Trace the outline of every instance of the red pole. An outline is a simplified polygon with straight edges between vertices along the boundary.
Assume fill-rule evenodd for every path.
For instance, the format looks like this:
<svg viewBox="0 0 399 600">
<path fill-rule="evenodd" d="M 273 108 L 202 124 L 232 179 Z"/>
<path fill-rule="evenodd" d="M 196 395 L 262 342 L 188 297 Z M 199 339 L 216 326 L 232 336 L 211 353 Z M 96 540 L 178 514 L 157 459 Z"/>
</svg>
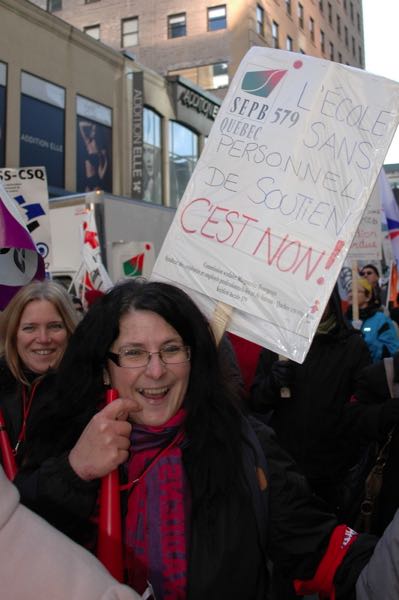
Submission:
<svg viewBox="0 0 399 600">
<path fill-rule="evenodd" d="M 6 475 L 10 481 L 13 481 L 18 471 L 15 459 L 6 428 L 4 417 L 2 410 L 0 408 L 0 449 L 2 460 L 2 464 Z"/>
<path fill-rule="evenodd" d="M 99 559 L 113 576 L 117 581 L 123 582 L 124 578 L 123 574 L 124 570 L 123 562 L 122 539 L 122 527 L 120 501 L 119 480 L 119 474 L 117 469 L 102 478 L 101 482 L 100 495 L 97 555 Z M 106 405 L 118 398 L 118 392 L 112 388 L 106 391 Z"/>
</svg>

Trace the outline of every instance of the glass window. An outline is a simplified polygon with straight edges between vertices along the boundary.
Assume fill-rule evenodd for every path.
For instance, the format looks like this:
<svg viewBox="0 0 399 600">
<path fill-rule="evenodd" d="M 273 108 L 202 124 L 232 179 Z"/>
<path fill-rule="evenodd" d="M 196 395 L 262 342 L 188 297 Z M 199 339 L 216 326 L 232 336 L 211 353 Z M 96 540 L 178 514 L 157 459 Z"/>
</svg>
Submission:
<svg viewBox="0 0 399 600">
<path fill-rule="evenodd" d="M 48 0 L 47 3 L 47 8 L 48 12 L 54 12 L 60 10 L 62 10 L 62 0 Z"/>
<path fill-rule="evenodd" d="M 350 17 L 353 24 L 354 21 L 354 9 L 353 2 L 350 2 Z"/>
<path fill-rule="evenodd" d="M 310 37 L 313 42 L 315 41 L 315 27 L 314 20 L 311 16 L 309 19 L 309 27 Z"/>
<path fill-rule="evenodd" d="M 291 15 L 292 11 L 291 0 L 285 0 L 286 7 L 286 11 L 288 15 Z"/>
<path fill-rule="evenodd" d="M 289 36 L 287 34 L 286 43 L 286 49 L 290 51 L 293 51 L 293 39 Z"/>
<path fill-rule="evenodd" d="M 339 52 L 338 55 L 338 62 L 341 63 L 343 62 L 342 55 L 343 54 Z"/>
<path fill-rule="evenodd" d="M 215 89 L 228 86 L 229 81 L 228 74 L 228 63 L 217 63 L 212 66 L 213 73 L 212 80 L 212 88 L 209 89 Z"/>
<path fill-rule="evenodd" d="M 331 26 L 332 24 L 333 18 L 332 14 L 333 16 L 332 10 L 332 6 L 330 2 L 328 2 L 328 20 L 330 24 Z"/>
<path fill-rule="evenodd" d="M 139 41 L 138 37 L 139 35 L 139 21 L 137 17 L 126 19 L 122 19 L 121 35 L 122 33 L 121 46 L 123 48 L 125 48 L 138 45 Z"/>
<path fill-rule="evenodd" d="M 279 48 L 279 26 L 277 22 L 273 21 L 272 24 L 272 31 L 273 47 L 275 48 Z"/>
<path fill-rule="evenodd" d="M 192 67 L 185 69 L 172 70 L 168 72 L 171 75 L 180 75 L 188 79 L 197 85 L 207 90 L 210 90 L 228 86 L 229 82 L 228 69 L 228 63 L 226 62 L 209 65 L 206 65 L 198 67 Z"/>
<path fill-rule="evenodd" d="M 358 50 L 358 54 L 360 66 L 361 65 L 363 64 L 363 57 L 362 48 L 359 44 Z"/>
<path fill-rule="evenodd" d="M 257 3 L 256 12 L 256 29 L 258 34 L 262 36 L 264 36 L 265 31 L 264 30 L 264 24 L 265 26 L 264 17 L 264 9 L 258 4 Z"/>
<path fill-rule="evenodd" d="M 329 56 L 331 61 L 334 61 L 334 46 L 332 42 L 330 42 L 329 45 Z"/>
<path fill-rule="evenodd" d="M 324 9 L 323 3 L 323 0 L 319 0 L 319 9 L 322 14 Z"/>
<path fill-rule="evenodd" d="M 161 133 L 162 129 L 162 119 L 156 112 L 144 106 L 143 115 L 143 200 L 149 202 L 157 204 L 162 204 L 162 184 L 163 180 L 162 173 L 162 137 Z"/>
<path fill-rule="evenodd" d="M 349 46 L 349 43 L 348 28 L 346 25 L 344 30 L 345 36 L 345 44 L 347 48 Z"/>
<path fill-rule="evenodd" d="M 361 22 L 360 15 L 361 14 L 357 13 L 357 28 L 359 33 L 361 33 Z"/>
<path fill-rule="evenodd" d="M 320 30 L 320 46 L 323 53 L 325 53 L 325 35 L 323 30 Z"/>
<path fill-rule="evenodd" d="M 100 25 L 92 25 L 94 26 L 90 26 L 84 27 L 84 32 L 91 37 L 96 40 L 100 40 Z"/>
<path fill-rule="evenodd" d="M 198 158 L 198 136 L 192 131 L 178 122 L 169 121 L 169 164 L 170 186 L 170 205 L 176 207 L 180 201 L 193 171 Z"/>
<path fill-rule="evenodd" d="M 299 26 L 302 30 L 304 27 L 304 9 L 302 4 L 300 3 L 298 3 L 298 18 Z"/>
<path fill-rule="evenodd" d="M 356 50 L 355 39 L 352 35 L 352 53 L 355 58 L 356 56 Z"/>
<path fill-rule="evenodd" d="M 213 31 L 223 29 L 225 29 L 227 26 L 226 5 L 217 6 L 208 8 L 208 31 Z"/>
<path fill-rule="evenodd" d="M 337 14 L 336 21 L 337 29 L 337 33 L 340 38 L 341 36 L 341 20 L 340 15 Z"/>
<path fill-rule="evenodd" d="M 347 0 L 343 0 L 343 4 L 345 12 L 347 11 Z"/>
<path fill-rule="evenodd" d="M 174 38 L 186 36 L 187 33 L 186 28 L 186 13 L 177 14 L 168 16 L 168 38 Z"/>
</svg>

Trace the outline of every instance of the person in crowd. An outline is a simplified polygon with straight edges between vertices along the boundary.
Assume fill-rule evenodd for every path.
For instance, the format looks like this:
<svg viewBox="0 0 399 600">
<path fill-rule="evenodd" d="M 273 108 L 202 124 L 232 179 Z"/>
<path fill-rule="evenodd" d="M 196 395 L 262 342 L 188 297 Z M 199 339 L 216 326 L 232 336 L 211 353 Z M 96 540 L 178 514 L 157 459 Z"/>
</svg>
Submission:
<svg viewBox="0 0 399 600">
<path fill-rule="evenodd" d="M 73 494 L 96 495 L 90 484 L 120 466 L 120 474 L 124 482 L 122 495 L 125 568 L 127 583 L 141 594 L 151 582 L 157 600 L 243 599 L 264 600 L 270 585 L 266 559 L 269 555 L 295 583 L 298 592 L 310 593 L 318 591 L 341 600 L 352 598 L 357 578 L 372 553 L 376 540 L 372 536 L 360 535 L 343 525 L 326 508 L 324 502 L 311 493 L 304 476 L 298 472 L 293 461 L 278 445 L 272 430 L 256 420 L 244 417 L 238 406 L 237 389 L 225 375 L 211 327 L 202 313 L 186 293 L 166 283 L 129 281 L 110 290 L 92 306 L 72 336 L 59 369 L 58 386 L 58 422 L 63 425 L 63 448 L 70 444 L 67 468 L 88 487 L 75 487 Z M 110 386 L 117 390 L 118 398 L 100 410 L 104 392 Z M 89 505 L 83 501 L 81 511 Z"/>
<path fill-rule="evenodd" d="M 52 400 L 55 373 L 64 353 L 69 338 L 78 323 L 77 315 L 67 291 L 58 283 L 46 280 L 33 282 L 20 289 L 7 306 L 0 318 L 0 405 L 5 419 L 7 432 L 17 463 L 22 464 L 29 443 L 31 427 L 42 415 L 47 403 Z"/>
<path fill-rule="evenodd" d="M 375 510 L 372 517 L 371 532 L 381 535 L 392 519 L 399 506 L 399 484 L 397 475 L 399 463 L 399 397 L 393 397 L 397 391 L 399 380 L 399 351 L 393 355 L 393 377 L 392 394 L 383 359 L 364 369 L 355 396 L 347 409 L 346 417 L 352 430 L 361 444 L 377 441 L 382 445 L 387 439 L 389 432 L 393 429 L 392 438 L 383 472 L 382 486 L 376 502 Z"/>
<path fill-rule="evenodd" d="M 249 406 L 252 412 L 273 428 L 281 445 L 295 460 L 306 477 L 312 490 L 327 502 L 330 511 L 335 513 L 340 521 L 351 523 L 355 499 L 360 496 L 367 470 L 367 451 L 356 448 L 347 434 L 345 415 L 345 406 L 355 391 L 362 369 L 371 363 L 370 353 L 360 333 L 349 325 L 343 314 L 337 286 L 335 286 L 304 362 L 299 364 L 289 360 L 282 360 L 274 353 L 266 348 L 261 351 L 251 391 Z M 277 565 L 273 572 L 274 595 L 277 600 L 288 600 L 296 597 L 291 585 Z M 364 470 L 360 466 L 365 463 Z"/>
<path fill-rule="evenodd" d="M 0 549 L 1 555 L 0 568 L 1 596 L 3 600 L 36 600 L 40 599 L 75 600 L 139 600 L 139 596 L 132 589 L 115 581 L 93 555 L 69 539 L 27 508 L 20 504 L 18 490 L 7 478 L 0 466 Z"/>
<path fill-rule="evenodd" d="M 351 468 L 360 460 L 358 454 L 348 438 L 344 419 L 345 406 L 356 391 L 362 369 L 372 362 L 367 346 L 360 333 L 349 325 L 342 312 L 338 291 L 335 287 L 304 362 L 300 364 L 287 360 L 280 360 L 276 354 L 266 349 L 262 350 L 251 390 L 250 409 L 259 416 L 269 418 L 271 427 L 275 430 L 279 443 L 291 454 L 305 474 L 312 489 L 327 502 L 340 519 L 349 519 L 352 502 Z M 281 388 L 289 389 L 289 397 L 281 397 Z"/>
<path fill-rule="evenodd" d="M 51 430 L 45 439 L 39 435 L 39 423 L 51 413 L 55 390 L 55 378 L 57 369 L 65 351 L 68 341 L 78 322 L 78 315 L 65 288 L 56 282 L 46 280 L 32 282 L 19 290 L 9 303 L 0 317 L 0 408 L 3 416 L 8 441 L 17 466 L 20 470 L 27 463 L 33 447 L 37 444 L 44 447 L 52 448 Z M 35 502 L 40 495 L 40 503 L 46 505 L 46 474 L 41 482 L 25 476 L 19 472 L 14 481 L 20 492 L 23 503 L 36 510 Z M 51 461 L 42 465 L 43 471 L 51 467 Z M 51 498 L 54 490 L 49 490 Z M 62 498 L 65 490 L 60 490 Z M 56 473 L 60 480 L 60 471 Z M 48 458 L 45 451 L 43 458 Z"/>
<path fill-rule="evenodd" d="M 81 299 L 77 296 L 73 295 L 72 297 L 71 295 L 72 302 L 74 306 L 75 309 L 80 317 L 82 317 L 85 311 L 84 312 L 84 307 Z"/>
<path fill-rule="evenodd" d="M 381 307 L 382 303 L 382 291 L 379 283 L 380 277 L 379 271 L 375 265 L 371 264 L 366 264 L 360 271 L 360 277 L 365 279 L 368 281 L 372 288 L 370 300 L 369 302 L 371 306 Z"/>
<path fill-rule="evenodd" d="M 392 356 L 399 348 L 399 340 L 396 329 L 391 319 L 380 310 L 373 302 L 373 294 L 371 284 L 364 278 L 357 279 L 357 292 L 359 311 L 359 318 L 361 322 L 361 331 L 368 346 L 372 357 L 373 362 L 380 360 L 386 356 Z M 351 322 L 353 318 L 352 303 L 352 294 L 349 294 L 348 299 L 350 303 L 347 313 L 347 317 Z"/>
</svg>

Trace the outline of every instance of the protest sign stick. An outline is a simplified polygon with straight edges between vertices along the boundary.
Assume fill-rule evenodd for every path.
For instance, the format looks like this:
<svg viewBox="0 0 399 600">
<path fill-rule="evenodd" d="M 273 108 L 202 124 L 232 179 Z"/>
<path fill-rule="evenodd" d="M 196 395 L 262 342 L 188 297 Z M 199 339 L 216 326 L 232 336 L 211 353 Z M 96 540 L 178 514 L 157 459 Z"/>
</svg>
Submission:
<svg viewBox="0 0 399 600">
<path fill-rule="evenodd" d="M 357 281 L 359 277 L 358 264 L 355 259 L 352 263 L 352 324 L 356 329 L 360 329 L 362 324 L 359 318 L 359 312 L 358 295 L 357 290 L 358 292 L 358 286 Z"/>
<path fill-rule="evenodd" d="M 230 319 L 233 312 L 233 307 L 229 305 L 222 302 L 218 302 L 215 307 L 214 312 L 212 317 L 211 326 L 213 330 L 215 337 L 217 345 L 219 345 L 221 339 L 226 329 L 228 323 Z"/>
<path fill-rule="evenodd" d="M 288 387 L 285 386 L 280 389 L 280 397 L 283 398 L 290 398 L 291 396 L 291 391 L 289 387 Z M 290 360 L 286 357 L 282 355 L 279 355 L 278 358 L 281 361 L 287 361 Z"/>
</svg>

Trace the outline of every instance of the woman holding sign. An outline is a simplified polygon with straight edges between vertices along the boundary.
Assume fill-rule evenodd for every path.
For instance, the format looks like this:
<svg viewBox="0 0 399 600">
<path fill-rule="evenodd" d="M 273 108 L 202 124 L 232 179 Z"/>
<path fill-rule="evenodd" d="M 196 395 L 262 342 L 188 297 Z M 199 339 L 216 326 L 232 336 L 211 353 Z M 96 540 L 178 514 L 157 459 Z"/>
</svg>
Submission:
<svg viewBox="0 0 399 600">
<path fill-rule="evenodd" d="M 86 420 L 88 424 L 68 455 L 69 468 L 77 478 L 89 484 L 119 466 L 122 479 L 123 535 L 126 581 L 141 594 L 150 582 L 157 600 L 204 599 L 264 600 L 269 586 L 268 555 L 294 580 L 298 593 L 322 592 L 340 599 L 351 597 L 359 574 L 373 551 L 375 538 L 358 535 L 327 512 L 323 503 L 312 495 L 303 476 L 296 470 L 294 462 L 279 447 L 271 430 L 255 420 L 246 419 L 237 407 L 237 390 L 232 388 L 220 363 L 218 349 L 209 323 L 191 299 L 181 290 L 169 284 L 131 281 L 116 287 L 106 294 L 90 309 L 72 337 L 59 372 L 59 423 L 69 422 L 66 434 L 76 433 Z M 99 412 L 105 389 L 111 385 L 120 397 Z"/>
</svg>

